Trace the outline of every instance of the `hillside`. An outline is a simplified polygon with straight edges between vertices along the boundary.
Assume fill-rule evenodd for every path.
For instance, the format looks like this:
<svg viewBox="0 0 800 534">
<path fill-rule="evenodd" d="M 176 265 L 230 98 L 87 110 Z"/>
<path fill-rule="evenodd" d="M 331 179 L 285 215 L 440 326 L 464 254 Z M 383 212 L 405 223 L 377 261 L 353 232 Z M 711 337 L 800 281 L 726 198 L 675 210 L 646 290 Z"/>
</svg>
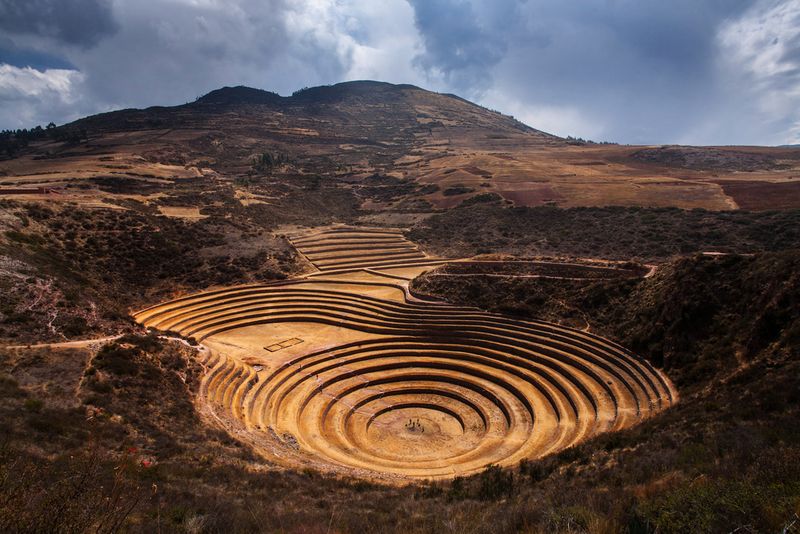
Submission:
<svg viewBox="0 0 800 534">
<path fill-rule="evenodd" d="M 89 117 L 54 129 L 33 134 L 27 146 L 12 150 L 13 158 L 0 161 L 0 188 L 34 200 L 55 189 L 61 195 L 53 201 L 108 205 L 132 199 L 152 207 L 169 206 L 205 210 L 208 204 L 184 194 L 206 192 L 225 183 L 232 191 L 216 191 L 215 200 L 230 196 L 241 203 L 262 202 L 286 194 L 285 188 L 320 180 L 342 191 L 380 219 L 391 217 L 405 222 L 437 210 L 451 208 L 479 194 L 492 193 L 517 206 L 631 206 L 761 210 L 800 208 L 800 150 L 795 148 L 731 147 L 630 147 L 560 139 L 452 95 L 433 93 L 413 86 L 361 81 L 299 90 L 289 97 L 246 87 L 225 87 L 180 106 L 117 111 Z M 10 137 L 3 144 L 16 146 Z"/>
</svg>

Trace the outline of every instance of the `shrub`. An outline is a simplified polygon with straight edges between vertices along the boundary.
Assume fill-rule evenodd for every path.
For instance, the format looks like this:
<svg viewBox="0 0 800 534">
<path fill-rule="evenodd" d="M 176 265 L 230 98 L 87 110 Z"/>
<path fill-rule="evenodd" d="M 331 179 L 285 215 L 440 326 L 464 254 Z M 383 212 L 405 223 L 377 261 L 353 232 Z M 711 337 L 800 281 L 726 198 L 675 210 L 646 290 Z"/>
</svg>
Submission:
<svg viewBox="0 0 800 534">
<path fill-rule="evenodd" d="M 141 350 L 137 347 L 126 347 L 115 344 L 107 344 L 98 353 L 92 364 L 98 369 L 103 370 L 115 375 L 136 375 L 138 372 L 138 367 L 134 359 L 139 355 Z"/>
<path fill-rule="evenodd" d="M 478 480 L 479 485 L 477 495 L 480 500 L 495 500 L 509 496 L 513 494 L 515 490 L 514 475 L 512 471 L 503 469 L 495 465 L 490 465 L 479 475 Z"/>
<path fill-rule="evenodd" d="M 25 409 L 31 412 L 40 412 L 43 406 L 43 401 L 39 399 L 33 398 L 29 398 L 25 400 L 24 405 Z"/>
<path fill-rule="evenodd" d="M 461 185 L 457 185 L 445 189 L 442 193 L 445 196 L 454 196 L 469 193 L 474 191 L 474 189 Z"/>
</svg>

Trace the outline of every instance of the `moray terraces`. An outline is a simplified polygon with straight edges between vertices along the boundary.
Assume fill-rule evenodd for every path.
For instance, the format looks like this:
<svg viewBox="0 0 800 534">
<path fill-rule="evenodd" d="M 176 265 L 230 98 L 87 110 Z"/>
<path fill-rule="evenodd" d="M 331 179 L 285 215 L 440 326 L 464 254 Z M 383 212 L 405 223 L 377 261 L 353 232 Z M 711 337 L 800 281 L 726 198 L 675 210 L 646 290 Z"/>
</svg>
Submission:
<svg viewBox="0 0 800 534">
<path fill-rule="evenodd" d="M 292 467 L 304 466 L 371 478 L 444 478 L 476 472 L 489 464 L 506 465 L 558 451 L 598 433 L 625 428 L 673 404 L 677 396 L 665 375 L 622 347 L 591 334 L 543 322 L 527 321 L 417 298 L 408 291 L 409 280 L 445 260 L 428 257 L 395 230 L 331 227 L 291 236 L 292 243 L 318 270 L 300 279 L 277 283 L 234 287 L 187 296 L 136 313 L 137 320 L 148 327 L 193 337 L 208 349 L 200 353 L 207 371 L 202 388 L 203 402 L 234 436 L 247 442 L 268 459 Z"/>
</svg>

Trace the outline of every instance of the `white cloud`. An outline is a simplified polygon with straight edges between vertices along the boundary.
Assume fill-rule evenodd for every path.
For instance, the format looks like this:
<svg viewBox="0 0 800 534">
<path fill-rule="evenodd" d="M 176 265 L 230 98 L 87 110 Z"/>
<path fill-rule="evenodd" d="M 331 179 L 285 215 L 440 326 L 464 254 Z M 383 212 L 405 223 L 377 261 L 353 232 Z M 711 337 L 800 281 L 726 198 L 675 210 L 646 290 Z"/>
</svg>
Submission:
<svg viewBox="0 0 800 534">
<path fill-rule="evenodd" d="M 66 114 L 74 114 L 80 111 L 74 107 L 80 97 L 79 86 L 85 77 L 77 70 L 61 69 L 47 69 L 42 71 L 29 67 L 21 68 L 6 64 L 0 64 L 0 124 L 7 128 L 25 128 L 62 118 Z"/>
<path fill-rule="evenodd" d="M 349 0 L 345 3 L 346 23 L 341 30 L 355 37 L 349 67 L 346 75 L 346 79 L 370 79 L 395 83 L 424 84 L 425 77 L 413 66 L 412 61 L 422 48 L 420 37 L 414 25 L 413 10 L 405 0 L 389 0 L 382 2 L 360 2 L 356 0 Z"/>
<path fill-rule="evenodd" d="M 603 133 L 603 125 L 592 120 L 584 113 L 576 107 L 563 105 L 546 105 L 522 102 L 508 98 L 503 92 L 491 89 L 481 101 L 481 104 L 493 109 L 497 109 L 505 114 L 513 115 L 516 119 L 536 129 L 564 137 L 568 135 L 600 141 Z"/>
<path fill-rule="evenodd" d="M 729 60 L 761 81 L 766 81 L 773 77 L 792 72 L 798 67 L 797 62 L 786 57 L 791 55 L 792 45 L 797 46 L 796 40 L 800 26 L 800 1 L 780 2 L 773 0 L 766 2 L 762 1 L 754 8 L 739 19 L 730 21 L 721 27 L 718 38 L 722 46 L 729 55 Z"/>
<path fill-rule="evenodd" d="M 760 134 L 759 138 L 774 143 L 800 143 L 800 52 L 800 0 L 781 1 L 769 0 L 759 2 L 740 18 L 729 21 L 721 27 L 717 37 L 721 53 L 723 73 L 726 83 L 740 88 L 739 101 L 727 110 L 733 115 L 747 115 L 750 132 Z"/>
<path fill-rule="evenodd" d="M 0 96 L 7 98 L 15 98 L 37 96 L 41 96 L 45 94 L 54 94 L 69 103 L 75 99 L 72 93 L 74 83 L 84 78 L 78 71 L 66 69 L 49 69 L 42 71 L 29 67 L 20 68 L 3 63 L 0 67 Z"/>
</svg>

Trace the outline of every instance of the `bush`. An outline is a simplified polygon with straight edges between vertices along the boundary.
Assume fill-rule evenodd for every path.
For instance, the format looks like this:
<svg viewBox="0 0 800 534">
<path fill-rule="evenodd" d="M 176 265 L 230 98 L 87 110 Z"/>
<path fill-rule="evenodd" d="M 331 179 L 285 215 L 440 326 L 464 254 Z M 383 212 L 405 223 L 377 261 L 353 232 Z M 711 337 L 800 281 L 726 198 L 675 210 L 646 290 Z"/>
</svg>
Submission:
<svg viewBox="0 0 800 534">
<path fill-rule="evenodd" d="M 27 411 L 34 412 L 40 412 L 43 406 L 43 401 L 39 399 L 33 398 L 29 398 L 24 401 L 24 406 Z"/>
<path fill-rule="evenodd" d="M 478 480 L 479 485 L 477 495 L 478 499 L 483 500 L 495 500 L 510 496 L 515 492 L 514 473 L 510 470 L 505 470 L 495 465 L 490 465 L 479 475 Z"/>
<path fill-rule="evenodd" d="M 77 316 L 71 316 L 66 321 L 62 328 L 63 334 L 69 337 L 84 335 L 90 330 L 87 321 L 83 317 Z"/>
<path fill-rule="evenodd" d="M 442 193 L 445 196 L 454 196 L 469 193 L 474 191 L 474 189 L 461 185 L 457 185 L 445 189 Z"/>
<path fill-rule="evenodd" d="M 98 369 L 103 370 L 115 375 L 136 375 L 138 372 L 138 366 L 135 360 L 142 350 L 137 347 L 124 347 L 115 343 L 105 345 L 98 353 L 93 361 L 93 365 Z"/>
</svg>

